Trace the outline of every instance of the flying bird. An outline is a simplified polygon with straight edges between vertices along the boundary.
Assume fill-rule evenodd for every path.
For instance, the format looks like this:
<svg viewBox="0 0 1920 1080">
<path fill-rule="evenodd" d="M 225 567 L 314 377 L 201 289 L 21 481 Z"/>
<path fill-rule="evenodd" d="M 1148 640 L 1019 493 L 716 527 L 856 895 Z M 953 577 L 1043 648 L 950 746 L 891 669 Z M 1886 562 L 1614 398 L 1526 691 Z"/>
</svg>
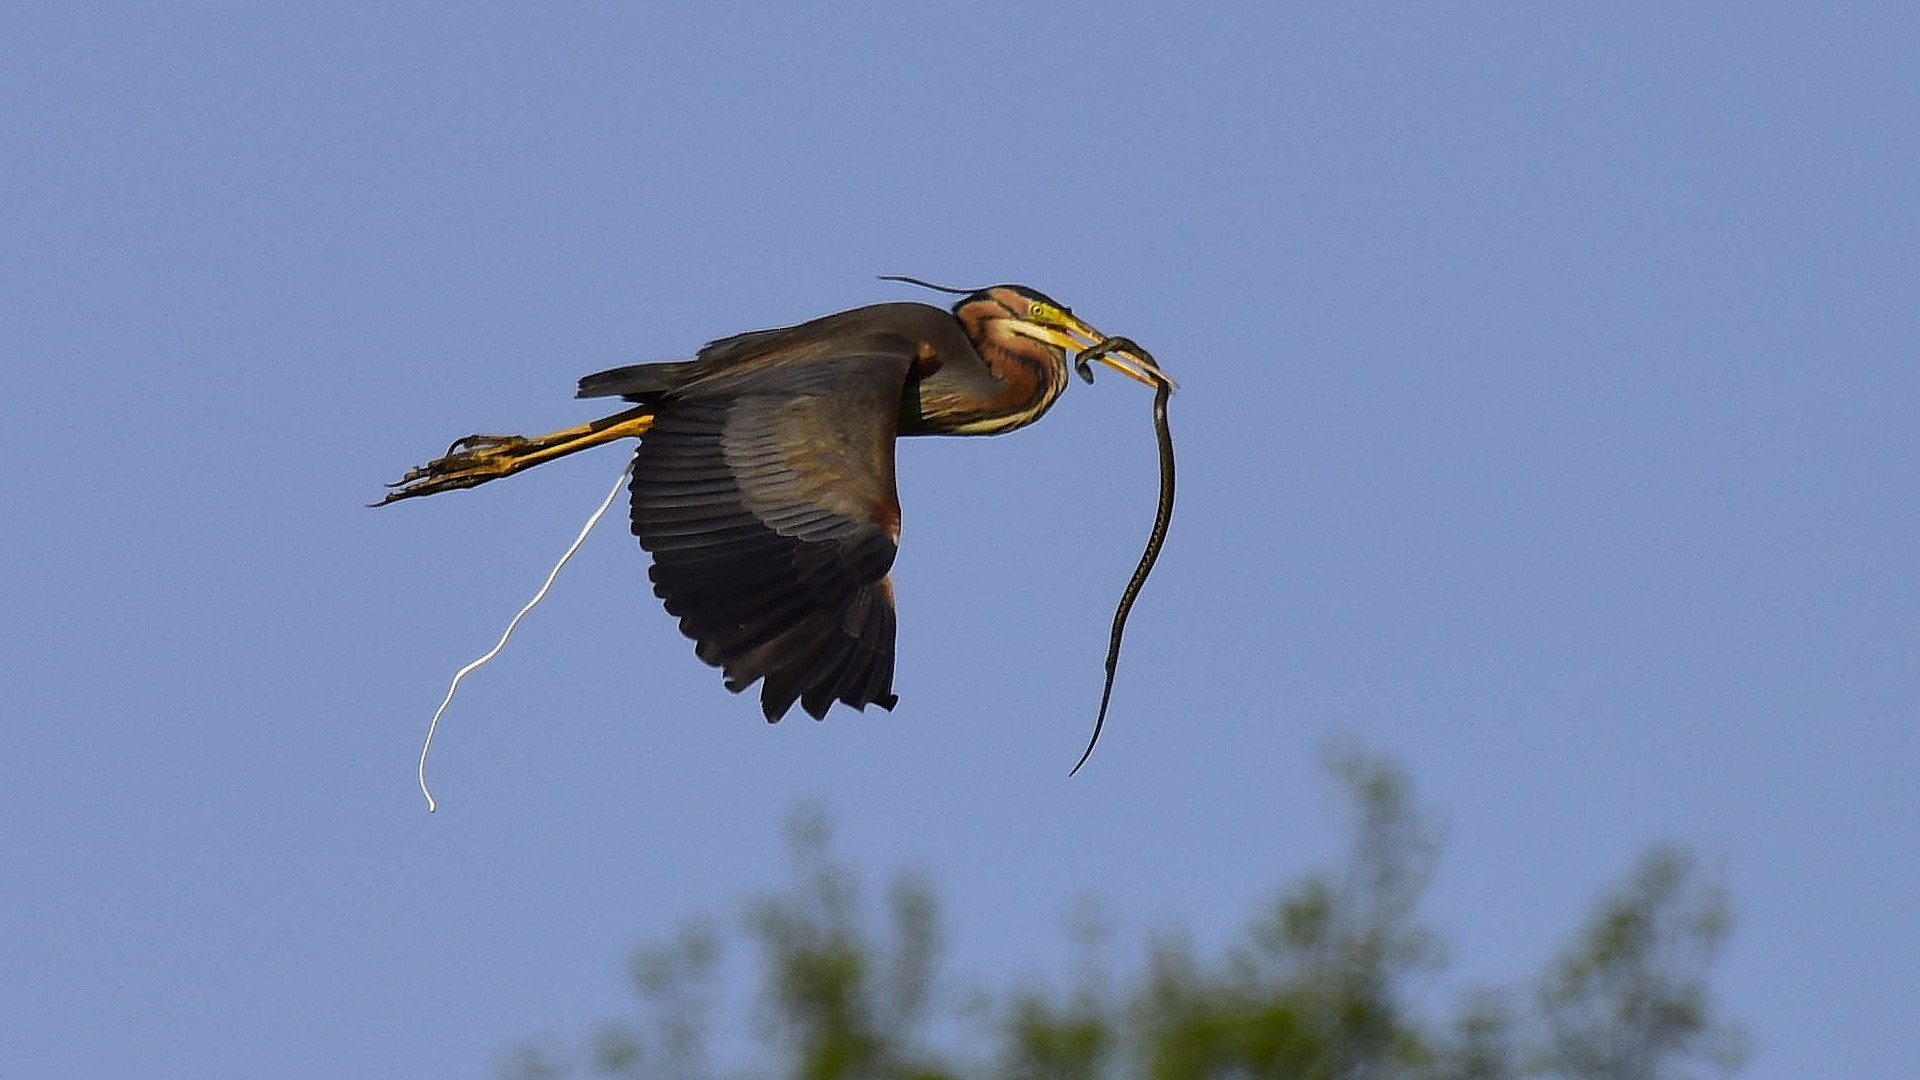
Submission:
<svg viewBox="0 0 1920 1080">
<path fill-rule="evenodd" d="M 889 574 L 901 530 L 893 444 L 900 435 L 996 435 L 1035 422 L 1052 406 L 1068 382 L 1070 355 L 1089 382 L 1093 359 L 1160 391 L 1159 406 L 1172 384 L 1150 355 L 1126 339 L 1106 337 L 1054 300 L 1027 286 L 1008 284 L 964 291 L 897 278 L 962 296 L 949 310 L 913 301 L 862 306 L 789 327 L 748 332 L 710 342 L 691 360 L 632 364 L 581 378 L 578 398 L 621 398 L 633 407 L 592 422 L 543 436 L 472 435 L 456 441 L 444 456 L 408 472 L 377 505 L 482 484 L 618 438 L 638 437 L 629 486 L 631 531 L 650 554 L 653 589 L 705 662 L 723 670 L 727 689 L 740 693 L 758 681 L 764 717 L 775 723 L 797 702 L 817 720 L 835 703 L 892 709 L 896 615 Z"/>
</svg>

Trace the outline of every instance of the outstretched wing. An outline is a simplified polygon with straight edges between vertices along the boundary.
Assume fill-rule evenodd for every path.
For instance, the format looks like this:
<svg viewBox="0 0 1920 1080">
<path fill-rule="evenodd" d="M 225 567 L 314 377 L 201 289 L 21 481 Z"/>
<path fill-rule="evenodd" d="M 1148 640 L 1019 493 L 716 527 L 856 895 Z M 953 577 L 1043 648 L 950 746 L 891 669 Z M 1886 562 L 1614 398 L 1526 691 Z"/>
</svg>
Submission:
<svg viewBox="0 0 1920 1080">
<path fill-rule="evenodd" d="M 761 703 L 768 721 L 778 721 L 797 700 L 817 720 L 837 700 L 860 710 L 870 703 L 891 709 L 896 617 L 888 572 L 896 555 L 900 516 L 893 466 L 900 402 L 913 357 L 906 349 L 875 348 L 868 352 L 812 357 L 793 365 L 762 367 L 751 379 L 719 380 L 705 388 L 662 393 L 656 418 L 636 454 L 631 490 L 631 530 L 652 556 L 654 589 L 705 662 L 723 668 L 728 689 L 738 692 L 762 679 Z"/>
</svg>

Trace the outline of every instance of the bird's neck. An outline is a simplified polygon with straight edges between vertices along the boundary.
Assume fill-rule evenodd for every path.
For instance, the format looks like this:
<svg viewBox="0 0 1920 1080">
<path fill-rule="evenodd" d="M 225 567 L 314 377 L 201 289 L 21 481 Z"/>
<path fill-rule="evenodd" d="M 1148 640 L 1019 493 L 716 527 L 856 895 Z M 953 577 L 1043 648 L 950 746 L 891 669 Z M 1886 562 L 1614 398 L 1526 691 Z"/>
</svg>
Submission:
<svg viewBox="0 0 1920 1080">
<path fill-rule="evenodd" d="M 1049 346 L 1002 329 L 997 329 L 983 341 L 982 358 L 1001 389 L 979 410 L 992 426 L 980 430 L 994 432 L 1009 431 L 1037 421 L 1058 398 L 1067 384 L 1067 363 Z"/>
</svg>

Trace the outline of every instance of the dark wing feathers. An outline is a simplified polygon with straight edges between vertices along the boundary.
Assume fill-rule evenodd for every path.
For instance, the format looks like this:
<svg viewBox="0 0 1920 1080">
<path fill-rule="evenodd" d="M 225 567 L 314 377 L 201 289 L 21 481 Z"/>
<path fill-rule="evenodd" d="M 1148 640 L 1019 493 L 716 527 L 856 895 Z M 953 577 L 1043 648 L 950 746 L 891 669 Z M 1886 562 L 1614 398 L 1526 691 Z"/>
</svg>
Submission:
<svg viewBox="0 0 1920 1080">
<path fill-rule="evenodd" d="M 746 377 L 707 380 L 690 365 L 663 365 L 671 370 L 619 369 L 582 380 L 582 393 L 644 396 L 658 406 L 657 419 L 637 450 L 631 484 L 633 533 L 652 555 L 655 591 L 695 644 L 700 659 L 724 669 L 728 688 L 737 692 L 760 680 L 764 715 L 776 721 L 796 702 L 817 719 L 837 700 L 858 709 L 874 703 L 891 709 L 895 620 L 888 574 L 896 552 L 899 515 L 892 456 L 900 402 L 913 354 L 904 337 L 897 346 L 829 356 L 810 349 L 800 363 L 770 364 Z M 752 342 L 749 335 L 711 345 L 737 350 Z"/>
<path fill-rule="evenodd" d="M 685 361 L 653 362 L 617 368 L 588 375 L 579 380 L 576 396 L 580 398 L 623 396 L 633 400 L 666 393 L 681 385 L 699 370 L 699 360 Z"/>
</svg>

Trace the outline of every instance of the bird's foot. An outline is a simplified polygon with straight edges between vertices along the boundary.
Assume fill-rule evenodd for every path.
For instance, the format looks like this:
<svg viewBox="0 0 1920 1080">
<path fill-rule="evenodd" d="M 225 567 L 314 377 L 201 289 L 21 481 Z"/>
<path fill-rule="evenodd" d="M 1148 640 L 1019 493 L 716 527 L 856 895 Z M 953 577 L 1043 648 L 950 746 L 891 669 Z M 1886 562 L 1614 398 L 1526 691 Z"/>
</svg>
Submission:
<svg viewBox="0 0 1920 1080">
<path fill-rule="evenodd" d="M 391 489 L 375 507 L 403 499 L 475 486 L 509 474 L 521 467 L 520 462 L 530 453 L 540 448 L 540 441 L 523 436 L 476 434 L 456 440 L 444 455 L 424 465 L 412 468 L 398 481 L 387 485 Z"/>
<path fill-rule="evenodd" d="M 651 406 L 642 406 L 579 426 L 539 436 L 473 434 L 455 441 L 442 457 L 408 471 L 374 507 L 408 498 L 472 487 L 572 453 L 624 437 L 639 437 L 651 428 L 654 417 Z"/>
</svg>

